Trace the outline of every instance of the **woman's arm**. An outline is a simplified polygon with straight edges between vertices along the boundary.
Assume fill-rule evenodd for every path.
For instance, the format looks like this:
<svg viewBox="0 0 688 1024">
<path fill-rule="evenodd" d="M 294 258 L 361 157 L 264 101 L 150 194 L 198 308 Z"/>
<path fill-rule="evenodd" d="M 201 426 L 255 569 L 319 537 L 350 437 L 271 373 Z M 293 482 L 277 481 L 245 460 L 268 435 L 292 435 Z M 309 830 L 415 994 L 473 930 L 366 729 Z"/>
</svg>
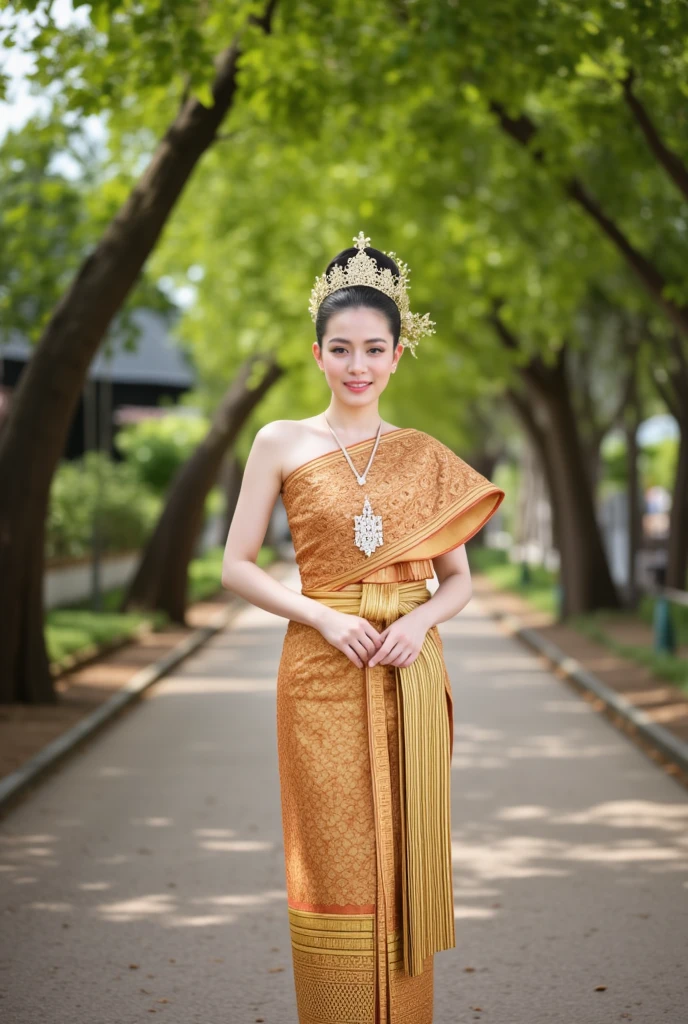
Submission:
<svg viewBox="0 0 688 1024">
<path fill-rule="evenodd" d="M 221 581 L 223 587 L 234 592 L 264 610 L 316 628 L 327 641 L 347 655 L 359 668 L 380 645 L 379 632 L 364 618 L 342 613 L 285 586 L 255 563 L 266 534 L 269 520 L 282 485 L 281 454 L 285 441 L 285 424 L 281 421 L 274 421 L 261 428 L 256 435 L 246 463 L 240 493 L 231 523 L 224 551 Z"/>
<path fill-rule="evenodd" d="M 440 585 L 430 599 L 413 611 L 420 613 L 418 617 L 426 621 L 429 627 L 448 620 L 460 612 L 469 602 L 472 596 L 472 584 L 465 544 L 463 544 L 433 559 L 433 565 Z"/>
<path fill-rule="evenodd" d="M 281 488 L 281 463 L 277 431 L 279 420 L 262 427 L 256 434 L 246 463 L 240 492 L 229 530 L 224 552 L 221 581 L 223 587 L 236 593 L 258 607 L 273 613 L 317 628 L 323 605 L 285 586 L 257 565 L 256 561 L 267 531 L 268 523 Z"/>
</svg>

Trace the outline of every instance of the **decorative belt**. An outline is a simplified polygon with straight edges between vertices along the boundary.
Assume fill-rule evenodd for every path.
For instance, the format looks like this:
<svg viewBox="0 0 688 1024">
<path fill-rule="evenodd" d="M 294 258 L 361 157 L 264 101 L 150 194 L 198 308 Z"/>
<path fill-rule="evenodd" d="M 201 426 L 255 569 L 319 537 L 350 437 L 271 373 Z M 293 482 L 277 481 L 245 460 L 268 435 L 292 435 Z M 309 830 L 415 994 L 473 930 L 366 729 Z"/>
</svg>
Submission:
<svg viewBox="0 0 688 1024">
<path fill-rule="evenodd" d="M 391 791 L 383 681 L 386 668 L 394 667 L 397 690 L 399 733 L 401 805 L 402 925 L 404 969 L 411 976 L 420 975 L 427 955 L 455 946 L 451 850 L 450 797 L 450 732 L 445 685 L 445 667 L 434 626 L 427 631 L 420 653 L 410 666 L 365 665 L 366 691 L 376 829 L 378 896 L 377 903 L 378 969 L 387 971 L 387 923 L 394 901 L 394 860 Z M 339 591 L 305 590 L 301 593 L 344 613 L 355 614 L 385 627 L 432 597 L 425 581 L 383 583 L 361 582 Z"/>
</svg>

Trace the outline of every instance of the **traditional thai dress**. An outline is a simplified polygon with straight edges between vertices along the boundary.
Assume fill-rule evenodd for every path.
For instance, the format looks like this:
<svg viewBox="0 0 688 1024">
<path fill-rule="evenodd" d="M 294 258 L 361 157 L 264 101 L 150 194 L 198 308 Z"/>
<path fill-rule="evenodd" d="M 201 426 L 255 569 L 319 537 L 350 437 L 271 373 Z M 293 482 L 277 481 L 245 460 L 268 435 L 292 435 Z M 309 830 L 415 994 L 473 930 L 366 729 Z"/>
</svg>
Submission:
<svg viewBox="0 0 688 1024">
<path fill-rule="evenodd" d="M 428 630 L 419 656 L 407 669 L 381 664 L 360 669 L 315 628 L 289 620 L 277 678 L 277 732 L 288 909 L 299 1024 L 432 1024 L 434 952 L 455 946 L 450 819 L 450 765 L 453 746 L 452 692 L 437 626 Z M 378 631 L 432 596 L 425 581 L 434 577 L 432 559 L 464 543 L 486 523 L 504 498 L 503 492 L 430 434 L 411 428 L 399 428 L 382 435 L 364 490 L 359 486 L 340 448 L 310 460 L 287 475 L 282 491 L 304 594 L 345 612 L 364 616 Z M 368 556 L 354 544 L 354 516 L 362 512 L 364 493 L 369 495 L 374 513 L 383 517 L 383 543 Z M 374 437 L 346 447 L 359 472 L 367 465 Z"/>
</svg>

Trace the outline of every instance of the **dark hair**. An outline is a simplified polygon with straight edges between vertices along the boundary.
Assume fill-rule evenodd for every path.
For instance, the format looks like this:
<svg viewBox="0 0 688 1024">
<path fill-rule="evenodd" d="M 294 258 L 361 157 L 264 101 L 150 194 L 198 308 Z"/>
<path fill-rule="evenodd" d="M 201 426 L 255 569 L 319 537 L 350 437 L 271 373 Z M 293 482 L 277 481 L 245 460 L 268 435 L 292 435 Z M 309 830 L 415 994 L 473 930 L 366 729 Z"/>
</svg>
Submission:
<svg viewBox="0 0 688 1024">
<path fill-rule="evenodd" d="M 394 300 L 384 293 L 373 287 L 364 285 L 357 285 L 338 289 L 326 297 L 319 306 L 315 324 L 318 345 L 322 348 L 322 341 L 329 320 L 332 315 L 346 309 L 364 307 L 371 308 L 380 313 L 385 317 L 393 337 L 393 351 L 398 344 L 401 330 L 401 318 L 399 309 Z M 364 251 L 369 257 L 373 258 L 381 269 L 389 269 L 395 277 L 399 277 L 399 268 L 393 259 L 375 248 L 366 247 Z M 325 270 L 328 275 L 337 264 L 345 268 L 349 258 L 357 255 L 358 249 L 353 247 L 344 250 L 334 257 Z"/>
</svg>

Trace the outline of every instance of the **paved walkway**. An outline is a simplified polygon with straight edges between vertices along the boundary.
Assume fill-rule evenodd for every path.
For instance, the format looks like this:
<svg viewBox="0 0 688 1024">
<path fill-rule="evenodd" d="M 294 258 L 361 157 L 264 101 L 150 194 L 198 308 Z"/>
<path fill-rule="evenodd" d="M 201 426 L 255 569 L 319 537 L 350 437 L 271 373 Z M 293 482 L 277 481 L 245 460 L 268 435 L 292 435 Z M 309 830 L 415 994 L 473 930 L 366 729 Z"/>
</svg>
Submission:
<svg viewBox="0 0 688 1024">
<path fill-rule="evenodd" d="M 174 1024 L 296 1024 L 286 910 L 276 754 L 274 680 L 286 621 L 249 607 L 228 633 L 217 637 L 41 785 L 0 823 L 0 1019 L 8 1024 L 135 1024 L 155 1012 Z M 481 1020 L 494 1024 L 604 1024 L 616 1021 L 683 1024 L 688 997 L 688 804 L 685 792 L 515 641 L 502 634 L 474 600 L 458 618 L 440 626 L 454 689 L 456 718 L 453 806 L 457 948 L 436 956 L 436 1024 Z M 285 582 L 299 589 L 294 572 Z"/>
</svg>

